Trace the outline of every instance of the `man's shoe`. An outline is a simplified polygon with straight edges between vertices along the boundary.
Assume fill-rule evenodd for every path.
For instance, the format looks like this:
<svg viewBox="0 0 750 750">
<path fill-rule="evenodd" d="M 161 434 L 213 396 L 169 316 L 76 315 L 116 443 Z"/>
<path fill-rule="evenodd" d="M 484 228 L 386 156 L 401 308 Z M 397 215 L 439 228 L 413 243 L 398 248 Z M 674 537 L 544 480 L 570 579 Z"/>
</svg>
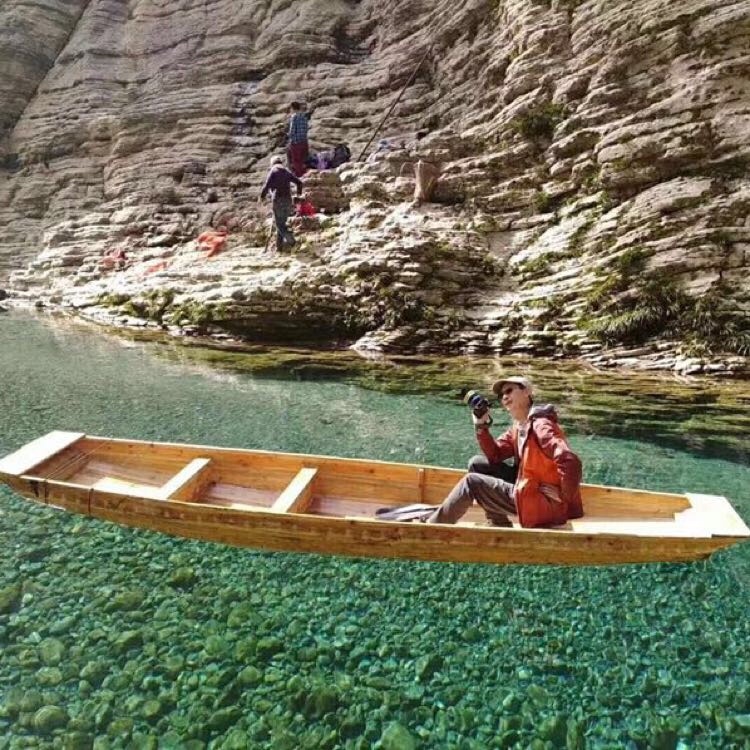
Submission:
<svg viewBox="0 0 750 750">
<path fill-rule="evenodd" d="M 504 528 L 513 528 L 513 524 L 511 520 L 506 518 L 505 520 L 493 519 L 486 519 L 485 525 L 489 527 Z"/>
</svg>

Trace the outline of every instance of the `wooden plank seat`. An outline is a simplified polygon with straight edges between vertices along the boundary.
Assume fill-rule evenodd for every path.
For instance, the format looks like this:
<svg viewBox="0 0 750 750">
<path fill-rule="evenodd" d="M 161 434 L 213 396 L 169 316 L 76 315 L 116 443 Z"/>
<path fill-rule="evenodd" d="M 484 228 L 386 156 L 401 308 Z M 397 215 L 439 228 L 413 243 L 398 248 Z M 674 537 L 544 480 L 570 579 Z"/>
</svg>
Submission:
<svg viewBox="0 0 750 750">
<path fill-rule="evenodd" d="M 53 431 L 42 437 L 35 440 L 13 453 L 0 460 L 0 473 L 17 476 L 29 473 L 32 469 L 74 444 L 84 437 L 85 433 L 60 431 Z"/>
<path fill-rule="evenodd" d="M 161 488 L 165 499 L 188 501 L 193 501 L 209 482 L 211 478 L 211 458 L 195 458 L 188 464 Z"/>
<path fill-rule="evenodd" d="M 194 501 L 200 493 L 212 479 L 211 458 L 195 458 L 175 475 L 161 486 L 155 486 L 132 482 L 112 477 L 104 477 L 98 480 L 93 486 L 94 490 L 119 494 L 131 494 L 157 500 L 171 500 Z"/>
<path fill-rule="evenodd" d="M 270 509 L 275 512 L 286 513 L 304 513 L 309 507 L 313 497 L 312 492 L 313 482 L 318 472 L 317 468 L 302 468 L 275 501 Z"/>
</svg>

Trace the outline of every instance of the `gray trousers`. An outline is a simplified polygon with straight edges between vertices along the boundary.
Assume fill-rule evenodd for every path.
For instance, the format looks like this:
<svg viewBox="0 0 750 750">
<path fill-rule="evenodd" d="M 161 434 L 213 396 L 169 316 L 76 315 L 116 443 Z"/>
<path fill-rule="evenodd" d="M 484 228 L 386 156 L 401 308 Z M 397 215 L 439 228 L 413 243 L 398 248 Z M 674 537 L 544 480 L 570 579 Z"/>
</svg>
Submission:
<svg viewBox="0 0 750 750">
<path fill-rule="evenodd" d="M 293 211 L 292 198 L 274 198 L 272 206 L 277 235 L 276 238 L 276 248 L 280 253 L 283 249 L 285 243 L 291 246 L 295 244 L 295 239 L 292 232 L 287 226 L 287 222 Z"/>
<path fill-rule="evenodd" d="M 471 459 L 468 468 L 468 472 L 454 487 L 438 509 L 427 519 L 427 523 L 441 523 L 454 524 L 467 512 L 474 502 L 482 507 L 489 523 L 498 526 L 513 526 L 507 514 L 515 514 L 514 486 L 516 475 L 516 468 L 505 463 L 491 464 L 482 454 Z"/>
</svg>

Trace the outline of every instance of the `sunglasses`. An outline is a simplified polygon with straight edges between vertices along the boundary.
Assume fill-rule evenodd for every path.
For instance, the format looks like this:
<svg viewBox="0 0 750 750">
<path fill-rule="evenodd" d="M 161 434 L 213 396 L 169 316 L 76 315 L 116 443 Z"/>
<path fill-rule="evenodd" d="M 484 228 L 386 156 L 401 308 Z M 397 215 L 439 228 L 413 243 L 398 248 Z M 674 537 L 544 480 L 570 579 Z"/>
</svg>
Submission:
<svg viewBox="0 0 750 750">
<path fill-rule="evenodd" d="M 510 387 L 503 388 L 501 391 L 501 396 L 505 396 L 513 392 L 516 388 L 516 386 L 508 386 Z"/>
</svg>

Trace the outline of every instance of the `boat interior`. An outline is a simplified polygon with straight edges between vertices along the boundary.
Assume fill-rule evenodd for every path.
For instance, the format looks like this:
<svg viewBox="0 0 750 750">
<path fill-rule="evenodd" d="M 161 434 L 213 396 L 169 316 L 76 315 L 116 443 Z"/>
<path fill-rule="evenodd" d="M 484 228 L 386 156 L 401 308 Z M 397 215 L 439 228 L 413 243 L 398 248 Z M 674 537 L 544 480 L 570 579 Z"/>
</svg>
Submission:
<svg viewBox="0 0 750 750">
<path fill-rule="evenodd" d="M 415 503 L 438 505 L 462 475 L 459 470 L 362 460 L 98 438 L 75 433 L 56 432 L 41 438 L 0 462 L 0 472 L 15 468 L 16 474 L 48 483 L 63 483 L 106 493 L 132 496 L 166 502 L 179 501 L 242 510 L 321 515 L 331 517 L 372 519 L 379 508 L 394 508 Z M 715 522 L 717 506 L 707 509 L 701 495 L 685 495 L 583 485 L 584 517 L 555 528 L 583 533 L 623 533 L 672 536 L 710 536 L 717 531 L 715 523 L 706 522 L 712 515 Z M 485 525 L 482 509 L 475 507 L 462 520 L 460 525 Z M 739 519 L 727 501 L 726 521 L 731 525 Z"/>
</svg>

